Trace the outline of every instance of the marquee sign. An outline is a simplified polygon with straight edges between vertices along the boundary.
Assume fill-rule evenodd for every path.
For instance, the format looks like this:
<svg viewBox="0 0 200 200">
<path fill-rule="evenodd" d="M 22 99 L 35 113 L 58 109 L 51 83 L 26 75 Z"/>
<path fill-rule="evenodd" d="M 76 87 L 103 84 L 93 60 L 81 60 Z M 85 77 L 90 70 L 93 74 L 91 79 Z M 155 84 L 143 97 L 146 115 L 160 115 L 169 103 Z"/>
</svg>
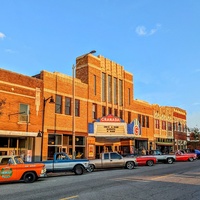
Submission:
<svg viewBox="0 0 200 200">
<path fill-rule="evenodd" d="M 121 119 L 118 117 L 114 116 L 110 114 L 110 115 L 105 116 L 99 119 L 101 120 L 98 121 L 103 122 L 121 122 Z"/>
</svg>

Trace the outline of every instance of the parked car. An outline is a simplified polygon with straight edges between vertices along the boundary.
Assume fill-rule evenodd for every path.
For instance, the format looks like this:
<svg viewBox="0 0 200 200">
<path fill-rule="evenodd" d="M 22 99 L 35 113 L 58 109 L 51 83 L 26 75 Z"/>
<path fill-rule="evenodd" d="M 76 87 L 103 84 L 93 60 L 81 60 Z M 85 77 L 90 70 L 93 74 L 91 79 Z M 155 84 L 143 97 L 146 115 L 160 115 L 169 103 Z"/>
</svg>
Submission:
<svg viewBox="0 0 200 200">
<path fill-rule="evenodd" d="M 176 155 L 172 154 L 164 154 L 158 150 L 150 150 L 149 153 L 149 155 L 156 157 L 158 162 L 166 163 L 171 164 L 175 161 L 176 161 Z"/>
<path fill-rule="evenodd" d="M 23 181 L 26 183 L 31 183 L 35 181 L 39 178 L 42 177 L 46 177 L 46 169 L 44 164 L 28 163 L 24 163 L 20 156 L 0 156 L 0 182 L 6 182 L 19 181 Z"/>
<path fill-rule="evenodd" d="M 54 160 L 48 160 L 40 162 L 44 164 L 45 164 L 47 172 L 47 173 L 66 172 L 70 171 L 75 173 L 77 175 L 82 175 L 89 167 L 89 160 L 87 159 L 71 159 L 66 153 L 62 152 L 58 153 L 55 153 L 53 159 Z"/>
<path fill-rule="evenodd" d="M 153 156 L 145 155 L 147 156 L 140 156 L 136 154 L 127 154 L 123 156 L 126 157 L 135 157 L 137 162 L 138 162 L 138 166 L 144 166 L 144 165 L 148 166 L 152 166 L 157 163 L 157 158 Z"/>
<path fill-rule="evenodd" d="M 94 171 L 96 169 L 102 169 L 113 168 L 117 168 L 124 167 L 122 168 L 133 169 L 136 165 L 137 167 L 138 163 L 135 157 L 124 157 L 118 153 L 116 152 L 108 152 L 104 153 L 101 153 L 100 155 L 100 159 L 94 159 L 89 161 L 90 163 L 90 167 L 89 171 Z"/>
<path fill-rule="evenodd" d="M 200 159 L 200 150 L 195 149 L 194 151 L 197 155 L 197 158 Z"/>
<path fill-rule="evenodd" d="M 194 152 L 188 152 L 184 150 L 179 150 L 177 151 L 176 152 L 176 153 L 181 154 L 187 155 L 187 154 L 191 157 L 192 156 L 194 161 L 195 160 L 197 159 L 197 154 Z"/>
<path fill-rule="evenodd" d="M 179 150 L 175 152 L 176 157 L 176 161 L 190 161 L 191 162 L 197 159 L 197 155 L 193 153 L 186 153 L 183 151 Z"/>
</svg>

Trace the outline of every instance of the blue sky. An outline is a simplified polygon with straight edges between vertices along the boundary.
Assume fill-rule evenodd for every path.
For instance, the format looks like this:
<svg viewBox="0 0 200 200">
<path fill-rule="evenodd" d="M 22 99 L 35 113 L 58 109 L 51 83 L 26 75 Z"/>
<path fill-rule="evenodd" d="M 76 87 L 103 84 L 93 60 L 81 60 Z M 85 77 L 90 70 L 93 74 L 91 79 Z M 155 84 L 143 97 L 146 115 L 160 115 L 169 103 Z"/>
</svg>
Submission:
<svg viewBox="0 0 200 200">
<path fill-rule="evenodd" d="M 101 55 L 121 65 L 134 76 L 134 99 L 141 99 L 152 104 L 156 103 L 163 106 L 175 106 L 187 110 L 187 121 L 190 128 L 196 127 L 200 128 L 200 19 L 200 1 L 196 0 L 95 0 L 0 0 L 0 67 L 9 70 L 31 76 L 37 74 L 42 70 L 46 70 L 52 72 L 57 71 L 68 75 L 72 75 L 72 66 L 75 62 L 75 58 L 92 50 L 96 50 L 96 55 Z"/>
</svg>

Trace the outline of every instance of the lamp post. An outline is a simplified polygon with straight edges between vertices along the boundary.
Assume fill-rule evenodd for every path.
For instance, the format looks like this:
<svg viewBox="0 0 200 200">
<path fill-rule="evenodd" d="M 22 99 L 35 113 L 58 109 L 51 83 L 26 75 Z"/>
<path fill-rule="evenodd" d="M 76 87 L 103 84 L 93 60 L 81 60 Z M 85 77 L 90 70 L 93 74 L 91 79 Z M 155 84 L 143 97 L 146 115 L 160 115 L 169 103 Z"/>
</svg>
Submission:
<svg viewBox="0 0 200 200">
<path fill-rule="evenodd" d="M 75 159 L 76 157 L 75 142 L 75 136 L 76 138 L 75 133 L 75 70 L 78 63 L 77 64 L 72 66 L 72 70 L 73 82 L 73 95 L 72 93 L 73 99 L 73 105 L 72 109 L 73 107 L 72 111 L 73 109 L 72 118 L 72 158 Z M 83 56 L 83 58 L 89 54 L 97 53 L 95 52 L 97 51 L 93 50 Z"/>
<path fill-rule="evenodd" d="M 54 98 L 53 100 L 53 96 L 51 96 L 45 99 L 44 97 L 43 101 L 43 105 L 42 120 L 42 131 L 40 132 L 39 130 L 38 136 L 41 136 L 41 159 L 40 159 L 42 162 L 43 152 L 43 146 L 44 132 L 44 127 L 45 113 L 45 109 L 47 101 L 49 100 L 49 103 L 55 103 Z"/>
</svg>

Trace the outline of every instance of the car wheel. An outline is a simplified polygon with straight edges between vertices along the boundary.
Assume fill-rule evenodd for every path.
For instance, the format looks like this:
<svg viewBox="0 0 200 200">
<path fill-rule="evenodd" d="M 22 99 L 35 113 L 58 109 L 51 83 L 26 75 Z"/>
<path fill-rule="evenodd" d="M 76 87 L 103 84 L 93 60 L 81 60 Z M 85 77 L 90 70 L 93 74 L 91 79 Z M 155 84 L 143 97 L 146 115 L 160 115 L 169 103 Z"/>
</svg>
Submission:
<svg viewBox="0 0 200 200">
<path fill-rule="evenodd" d="M 148 160 L 147 162 L 147 166 L 153 166 L 154 164 L 155 163 L 151 160 Z"/>
<path fill-rule="evenodd" d="M 86 170 L 89 172 L 93 172 L 95 168 L 96 167 L 92 164 L 90 164 L 88 169 Z"/>
<path fill-rule="evenodd" d="M 191 157 L 189 159 L 187 159 L 191 162 L 195 160 Z"/>
<path fill-rule="evenodd" d="M 133 169 L 134 167 L 134 162 L 128 161 L 126 164 L 126 168 L 129 169 Z"/>
<path fill-rule="evenodd" d="M 25 183 L 33 183 L 36 179 L 36 177 L 35 173 L 31 172 L 27 172 L 23 175 L 23 179 Z"/>
<path fill-rule="evenodd" d="M 82 175 L 84 173 L 84 169 L 83 166 L 79 165 L 77 165 L 76 167 L 75 165 L 74 172 L 76 175 Z"/>
<path fill-rule="evenodd" d="M 174 160 L 173 162 L 173 158 L 168 158 L 167 161 L 168 164 L 173 164 Z"/>
</svg>

